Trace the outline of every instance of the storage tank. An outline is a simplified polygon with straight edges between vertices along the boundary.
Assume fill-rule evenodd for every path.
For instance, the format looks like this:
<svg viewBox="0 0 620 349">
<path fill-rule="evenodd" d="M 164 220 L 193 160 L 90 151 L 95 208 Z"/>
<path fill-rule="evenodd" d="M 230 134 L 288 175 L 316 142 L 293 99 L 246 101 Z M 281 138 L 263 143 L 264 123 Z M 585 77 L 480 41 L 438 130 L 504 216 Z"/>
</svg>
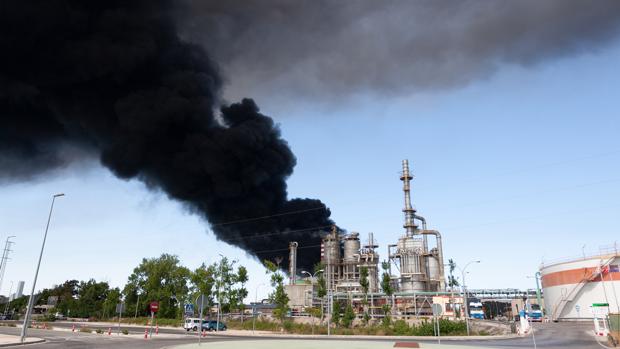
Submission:
<svg viewBox="0 0 620 349">
<path fill-rule="evenodd" d="M 353 232 L 344 238 L 344 262 L 355 262 L 357 258 L 355 256 L 359 254 L 360 248 L 360 242 L 359 235 L 357 232 Z"/>
<path fill-rule="evenodd" d="M 400 238 L 397 244 L 397 252 L 400 256 L 400 270 L 401 274 L 409 274 L 420 273 L 422 272 L 421 265 L 421 255 L 423 251 L 423 240 L 407 236 Z"/>
<path fill-rule="evenodd" d="M 429 279 L 434 281 L 436 285 L 440 280 L 440 268 L 437 255 L 435 249 L 434 251 L 435 253 L 426 256 L 426 261 L 429 272 Z"/>
<path fill-rule="evenodd" d="M 553 321 L 572 320 L 584 320 L 593 318 L 595 312 L 601 310 L 613 312 L 619 312 L 618 296 L 620 296 L 620 255 L 615 248 L 609 248 L 608 253 L 592 256 L 585 256 L 554 263 L 541 265 L 540 270 L 546 313 Z M 609 307 L 597 308 L 592 306 L 596 304 L 609 304 Z"/>
<path fill-rule="evenodd" d="M 338 264 L 340 261 L 340 243 L 337 236 L 330 234 L 325 237 L 323 241 L 324 255 L 324 264 Z"/>
</svg>

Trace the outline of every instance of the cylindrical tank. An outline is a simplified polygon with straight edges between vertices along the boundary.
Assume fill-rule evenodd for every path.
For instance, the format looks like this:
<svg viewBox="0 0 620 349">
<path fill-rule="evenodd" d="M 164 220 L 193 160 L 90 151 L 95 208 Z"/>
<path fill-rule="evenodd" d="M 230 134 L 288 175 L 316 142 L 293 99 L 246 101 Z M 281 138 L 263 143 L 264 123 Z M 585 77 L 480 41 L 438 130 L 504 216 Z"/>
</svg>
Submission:
<svg viewBox="0 0 620 349">
<path fill-rule="evenodd" d="M 324 254 L 325 258 L 324 262 L 327 264 L 338 264 L 340 259 L 340 244 L 337 238 L 335 239 L 329 234 L 324 240 L 323 245 L 324 243 Z"/>
<path fill-rule="evenodd" d="M 357 232 L 353 232 L 344 238 L 344 262 L 352 262 L 356 261 L 355 255 L 359 254 L 360 246 L 359 234 Z"/>
<path fill-rule="evenodd" d="M 439 282 L 440 280 L 440 269 L 438 259 L 436 255 L 429 255 L 427 256 L 426 257 L 426 262 L 428 266 L 429 274 L 429 279 Z"/>
<path fill-rule="evenodd" d="M 397 244 L 397 252 L 400 256 L 401 269 L 400 270 L 401 274 L 415 274 L 422 273 L 421 256 L 423 249 L 423 240 L 405 236 L 400 239 Z"/>
</svg>

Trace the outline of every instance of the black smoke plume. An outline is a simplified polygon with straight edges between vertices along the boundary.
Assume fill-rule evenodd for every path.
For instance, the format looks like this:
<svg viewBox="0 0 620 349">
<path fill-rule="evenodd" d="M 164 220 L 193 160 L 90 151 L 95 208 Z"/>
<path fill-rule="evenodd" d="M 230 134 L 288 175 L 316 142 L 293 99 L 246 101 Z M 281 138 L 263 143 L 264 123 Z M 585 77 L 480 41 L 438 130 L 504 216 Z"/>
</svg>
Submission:
<svg viewBox="0 0 620 349">
<path fill-rule="evenodd" d="M 217 238 L 241 248 L 259 259 L 274 259 L 279 256 L 287 257 L 288 241 L 299 241 L 300 267 L 309 268 L 319 259 L 317 227 L 331 226 L 330 212 L 320 200 L 306 199 L 287 200 L 286 179 L 291 175 L 296 159 L 271 118 L 261 114 L 256 104 L 250 99 L 224 106 L 220 97 L 222 81 L 217 68 L 202 47 L 180 40 L 171 14 L 177 10 L 171 1 L 158 0 L 116 1 L 47 0 L 35 1 L 0 1 L 0 181 L 22 181 L 41 177 L 85 157 L 96 157 L 119 178 L 140 180 L 153 190 L 161 190 L 210 222 Z"/>
</svg>

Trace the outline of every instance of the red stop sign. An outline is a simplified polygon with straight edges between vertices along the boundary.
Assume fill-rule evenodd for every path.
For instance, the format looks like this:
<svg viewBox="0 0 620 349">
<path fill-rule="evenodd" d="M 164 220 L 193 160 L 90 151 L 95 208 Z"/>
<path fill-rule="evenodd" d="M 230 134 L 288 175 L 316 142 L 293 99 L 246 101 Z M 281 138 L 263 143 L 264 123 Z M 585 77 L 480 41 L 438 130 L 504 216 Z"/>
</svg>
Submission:
<svg viewBox="0 0 620 349">
<path fill-rule="evenodd" d="M 150 306 L 150 311 L 153 312 L 157 312 L 159 308 L 159 303 L 156 301 L 154 301 L 150 303 L 149 308 Z"/>
</svg>

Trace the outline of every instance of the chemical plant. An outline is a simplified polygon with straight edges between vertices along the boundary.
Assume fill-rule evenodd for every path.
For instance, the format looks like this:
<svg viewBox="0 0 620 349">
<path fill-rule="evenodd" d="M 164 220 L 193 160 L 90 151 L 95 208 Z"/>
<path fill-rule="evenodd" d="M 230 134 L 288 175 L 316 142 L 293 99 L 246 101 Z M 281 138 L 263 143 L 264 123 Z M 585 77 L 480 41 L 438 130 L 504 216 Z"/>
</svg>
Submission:
<svg viewBox="0 0 620 349">
<path fill-rule="evenodd" d="M 510 318 L 527 305 L 535 312 L 533 304 L 540 309 L 541 295 L 533 290 L 521 291 L 514 289 L 470 290 L 446 289 L 442 237 L 438 231 L 428 229 L 425 218 L 417 214 L 411 203 L 411 174 L 408 161 L 403 159 L 400 179 L 403 185 L 404 201 L 404 233 L 395 244 L 387 244 L 384 259 L 387 263 L 381 263 L 379 248 L 371 232 L 363 245 L 359 233 L 339 234 L 336 226 L 322 238 L 320 255 L 323 268 L 315 274 L 297 270 L 297 248 L 304 248 L 294 241 L 289 243 L 289 270 L 290 282 L 286 289 L 292 314 L 305 314 L 305 309 L 312 307 L 322 307 L 329 310 L 331 302 L 349 302 L 359 313 L 366 310 L 371 317 L 384 315 L 383 305 L 390 305 L 394 316 L 405 318 L 412 316 L 430 316 L 433 312 L 431 305 L 440 304 L 443 316 L 456 318 L 467 317 L 477 318 L 502 316 Z M 382 292 L 379 275 L 385 272 L 382 264 L 386 264 L 394 292 L 389 296 Z M 327 299 L 317 297 L 317 276 L 321 272 L 325 280 L 328 295 Z M 365 298 L 360 281 L 360 272 L 364 267 L 368 270 L 368 292 Z"/>
<path fill-rule="evenodd" d="M 408 160 L 403 160 L 400 179 L 403 183 L 404 201 L 404 233 L 396 243 L 387 246 L 387 259 L 393 288 L 398 295 L 408 297 L 409 301 L 401 302 L 405 311 L 409 308 L 418 308 L 419 302 L 413 294 L 436 293 L 445 291 L 444 266 L 441 234 L 435 230 L 428 230 L 425 218 L 417 214 L 411 203 L 411 181 L 413 177 L 410 172 Z M 339 234 L 335 227 L 323 237 L 321 245 L 321 260 L 323 267 L 323 272 L 329 292 L 335 295 L 360 295 L 362 291 L 360 280 L 360 271 L 364 268 L 368 269 L 369 293 L 381 297 L 379 279 L 381 264 L 377 246 L 372 233 L 368 234 L 366 244 L 362 245 L 359 233 Z M 313 304 L 314 285 L 300 282 L 297 269 L 297 242 L 289 242 L 289 266 L 290 286 L 287 291 L 294 304 Z M 415 222 L 421 222 L 421 228 Z"/>
</svg>

